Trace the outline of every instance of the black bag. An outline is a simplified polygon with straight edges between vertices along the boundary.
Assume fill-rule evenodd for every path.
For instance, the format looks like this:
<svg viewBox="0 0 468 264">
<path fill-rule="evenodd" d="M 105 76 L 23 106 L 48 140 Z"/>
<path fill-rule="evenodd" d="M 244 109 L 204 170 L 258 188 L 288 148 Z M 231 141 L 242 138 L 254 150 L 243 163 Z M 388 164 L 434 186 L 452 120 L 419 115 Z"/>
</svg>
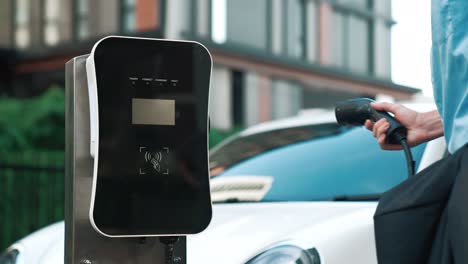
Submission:
<svg viewBox="0 0 468 264">
<path fill-rule="evenodd" d="M 380 200 L 374 219 L 378 264 L 417 264 L 421 263 L 438 264 L 457 264 L 468 263 L 468 145 L 465 145 L 454 154 L 439 161 L 384 194 Z"/>
</svg>

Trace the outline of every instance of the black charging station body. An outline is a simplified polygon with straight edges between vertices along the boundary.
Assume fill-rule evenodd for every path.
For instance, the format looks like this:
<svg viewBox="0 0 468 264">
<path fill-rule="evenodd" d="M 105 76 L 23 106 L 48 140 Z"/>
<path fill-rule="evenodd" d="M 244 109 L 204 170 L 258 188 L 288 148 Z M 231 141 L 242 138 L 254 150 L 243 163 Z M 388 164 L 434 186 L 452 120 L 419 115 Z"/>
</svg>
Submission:
<svg viewBox="0 0 468 264">
<path fill-rule="evenodd" d="M 91 131 L 91 154 L 94 158 L 93 186 L 90 210 L 90 219 L 94 228 L 103 235 L 113 237 L 134 237 L 187 235 L 200 232 L 208 226 L 212 213 L 209 184 L 208 147 L 208 105 L 212 60 L 206 48 L 197 42 L 120 37 L 107 37 L 97 43 L 86 62 L 90 97 Z"/>
</svg>

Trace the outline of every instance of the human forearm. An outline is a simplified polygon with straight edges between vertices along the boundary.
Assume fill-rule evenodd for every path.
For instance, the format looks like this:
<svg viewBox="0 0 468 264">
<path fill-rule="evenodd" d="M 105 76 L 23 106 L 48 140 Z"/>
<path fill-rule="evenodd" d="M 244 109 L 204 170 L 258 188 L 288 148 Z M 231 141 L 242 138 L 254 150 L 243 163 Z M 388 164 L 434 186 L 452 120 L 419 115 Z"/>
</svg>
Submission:
<svg viewBox="0 0 468 264">
<path fill-rule="evenodd" d="M 425 140 L 423 141 L 427 141 L 443 136 L 444 134 L 443 125 L 442 120 L 438 111 L 434 110 L 429 112 L 420 113 L 421 117 L 420 124 L 423 129 L 424 127 L 423 131 L 425 131 L 425 135 L 424 136 Z"/>
</svg>

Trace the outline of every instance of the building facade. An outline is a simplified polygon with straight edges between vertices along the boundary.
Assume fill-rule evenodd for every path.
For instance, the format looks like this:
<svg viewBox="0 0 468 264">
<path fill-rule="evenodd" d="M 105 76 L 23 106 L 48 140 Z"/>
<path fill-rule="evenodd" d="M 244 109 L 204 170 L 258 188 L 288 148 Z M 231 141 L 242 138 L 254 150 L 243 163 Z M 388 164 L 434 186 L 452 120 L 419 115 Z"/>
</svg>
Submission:
<svg viewBox="0 0 468 264">
<path fill-rule="evenodd" d="M 374 97 L 382 93 L 398 99 L 408 98 L 420 90 L 395 84 L 391 80 L 391 28 L 394 23 L 391 14 L 391 0 L 107 0 L 103 1 L 81 0 L 0 0 L 0 70 L 5 68 L 0 78 L 0 93 L 15 96 L 28 96 L 37 94 L 53 84 L 64 85 L 64 63 L 72 57 L 88 53 L 96 40 L 110 34 L 161 38 L 197 40 L 207 46 L 213 55 L 214 64 L 210 106 L 212 127 L 225 130 L 238 126 L 248 126 L 265 121 L 295 115 L 302 109 L 332 106 L 338 100 L 360 96 Z"/>
</svg>

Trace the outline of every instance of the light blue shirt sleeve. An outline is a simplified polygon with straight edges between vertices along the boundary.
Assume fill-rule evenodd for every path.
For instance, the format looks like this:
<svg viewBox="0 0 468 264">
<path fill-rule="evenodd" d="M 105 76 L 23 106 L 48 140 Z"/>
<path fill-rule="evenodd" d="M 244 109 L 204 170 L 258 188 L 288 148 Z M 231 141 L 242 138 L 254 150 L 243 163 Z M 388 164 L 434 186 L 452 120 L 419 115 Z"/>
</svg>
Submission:
<svg viewBox="0 0 468 264">
<path fill-rule="evenodd" d="M 468 142 L 468 0 L 432 0 L 432 48 L 431 52 L 432 72 L 432 77 L 435 100 L 444 125 L 444 132 L 450 154 L 453 153 Z"/>
</svg>

